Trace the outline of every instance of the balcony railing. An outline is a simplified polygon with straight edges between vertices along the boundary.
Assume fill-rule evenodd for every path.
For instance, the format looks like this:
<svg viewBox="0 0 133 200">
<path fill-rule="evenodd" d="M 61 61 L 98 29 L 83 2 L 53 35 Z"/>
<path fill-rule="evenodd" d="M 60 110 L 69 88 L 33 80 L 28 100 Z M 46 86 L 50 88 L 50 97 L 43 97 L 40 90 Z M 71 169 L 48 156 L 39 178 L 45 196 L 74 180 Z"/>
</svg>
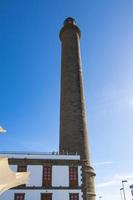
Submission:
<svg viewBox="0 0 133 200">
<path fill-rule="evenodd" d="M 34 152 L 20 151 L 0 151 L 0 154 L 4 155 L 5 153 L 5 155 L 8 154 L 25 155 L 78 155 L 77 153 L 73 154 L 75 153 L 67 153 L 69 152 L 60 153 L 56 151 L 50 152 Z"/>
</svg>

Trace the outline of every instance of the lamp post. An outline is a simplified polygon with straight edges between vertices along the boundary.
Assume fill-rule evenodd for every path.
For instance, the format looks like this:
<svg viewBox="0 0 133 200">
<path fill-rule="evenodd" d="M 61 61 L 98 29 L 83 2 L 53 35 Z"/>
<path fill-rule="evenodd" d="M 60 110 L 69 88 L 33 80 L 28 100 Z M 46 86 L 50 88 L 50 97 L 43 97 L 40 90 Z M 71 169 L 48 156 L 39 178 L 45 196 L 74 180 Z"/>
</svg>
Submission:
<svg viewBox="0 0 133 200">
<path fill-rule="evenodd" d="M 99 196 L 99 200 L 103 199 L 102 198 L 102 196 Z"/>
<path fill-rule="evenodd" d="M 124 200 L 126 200 L 125 190 L 124 185 L 125 182 L 127 182 L 127 180 L 122 180 L 122 184 L 123 192 Z"/>
<path fill-rule="evenodd" d="M 121 192 L 123 189 L 124 188 L 120 188 L 120 192 L 121 200 L 123 199 L 122 196 L 122 192 Z"/>
</svg>

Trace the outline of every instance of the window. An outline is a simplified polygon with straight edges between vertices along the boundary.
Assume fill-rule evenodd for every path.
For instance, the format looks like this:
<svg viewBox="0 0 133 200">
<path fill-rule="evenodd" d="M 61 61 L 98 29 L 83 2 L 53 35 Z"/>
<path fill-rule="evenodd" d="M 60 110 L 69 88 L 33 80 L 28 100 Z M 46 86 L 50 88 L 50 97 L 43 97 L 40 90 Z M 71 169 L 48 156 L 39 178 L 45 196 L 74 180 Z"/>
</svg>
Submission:
<svg viewBox="0 0 133 200">
<path fill-rule="evenodd" d="M 27 170 L 27 166 L 25 165 L 18 165 L 17 170 L 17 172 L 26 172 Z M 23 184 L 19 186 L 18 185 L 18 189 L 20 187 L 25 187 L 26 185 L 27 184 Z"/>
<path fill-rule="evenodd" d="M 69 170 L 69 183 L 70 187 L 74 187 L 78 186 L 78 172 L 77 167 L 70 167 Z"/>
<path fill-rule="evenodd" d="M 52 194 L 50 193 L 42 193 L 41 196 L 41 200 L 52 200 Z"/>
<path fill-rule="evenodd" d="M 23 193 L 16 193 L 15 196 L 15 198 L 13 199 L 18 200 L 24 200 L 25 194 Z"/>
<path fill-rule="evenodd" d="M 70 198 L 68 199 L 73 200 L 79 200 L 79 195 L 76 193 L 71 193 L 70 196 Z"/>
<path fill-rule="evenodd" d="M 51 182 L 52 174 L 52 170 L 51 166 L 44 166 L 43 169 L 43 183 L 42 181 L 43 186 L 50 187 L 48 186 L 52 186 L 51 185 L 52 180 Z"/>
<path fill-rule="evenodd" d="M 27 170 L 27 166 L 25 165 L 18 165 L 17 170 L 17 172 L 26 172 Z"/>
</svg>

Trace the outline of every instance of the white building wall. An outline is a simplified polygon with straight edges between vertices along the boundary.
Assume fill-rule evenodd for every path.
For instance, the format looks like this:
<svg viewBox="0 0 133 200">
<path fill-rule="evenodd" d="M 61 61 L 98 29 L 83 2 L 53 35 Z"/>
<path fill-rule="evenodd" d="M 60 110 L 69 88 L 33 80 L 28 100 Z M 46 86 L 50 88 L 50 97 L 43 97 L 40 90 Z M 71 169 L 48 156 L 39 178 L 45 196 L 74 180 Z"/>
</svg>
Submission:
<svg viewBox="0 0 133 200">
<path fill-rule="evenodd" d="M 74 189 L 76 190 L 70 189 L 57 189 L 49 190 L 41 189 L 35 190 L 37 189 L 32 190 L 28 189 L 22 190 L 23 189 L 19 189 L 17 190 L 9 190 L 4 193 L 0 196 L 0 200 L 14 200 L 14 194 L 17 193 L 25 193 L 25 200 L 40 200 L 41 195 L 39 194 L 48 192 L 53 194 L 52 196 L 52 200 L 69 200 L 69 194 L 72 193 L 79 193 L 79 200 L 82 200 L 82 193 L 80 189 Z M 61 186 L 68 187 L 69 185 L 69 166 L 59 166 L 53 165 L 52 168 L 52 185 L 53 187 L 57 187 Z M 43 166 L 41 165 L 28 165 L 27 167 L 27 171 L 30 172 L 29 183 L 28 181 L 27 186 L 40 186 L 41 188 L 42 184 Z M 27 156 L 27 158 L 31 158 L 35 157 L 39 158 L 44 157 L 55 159 L 63 159 L 70 160 L 68 159 L 74 160 L 78 160 L 81 158 L 78 156 L 67 156 L 61 155 L 63 156 L 57 155 L 29 155 L 31 156 L 26 155 L 22 155 L 23 158 Z M 82 183 L 82 173 L 81 166 L 78 166 L 78 183 L 80 187 Z M 12 169 L 15 173 L 17 170 L 17 165 L 10 165 L 11 171 Z M 10 155 L 10 157 L 15 157 L 15 155 Z M 20 159 L 20 155 L 16 155 L 19 156 Z"/>
<path fill-rule="evenodd" d="M 80 166 L 78 166 L 78 185 L 81 186 L 82 184 L 82 167 Z"/>
<path fill-rule="evenodd" d="M 53 166 L 52 169 L 52 186 L 67 186 L 68 188 L 69 184 L 69 170 L 68 166 Z"/>
<path fill-rule="evenodd" d="M 52 169 L 52 186 L 67 186 L 68 188 L 69 184 L 69 166 L 53 166 Z M 78 186 L 81 186 L 82 184 L 82 167 L 80 166 L 78 166 Z"/>
<path fill-rule="evenodd" d="M 54 190 L 53 194 L 53 198 L 51 199 L 56 200 L 69 200 L 69 194 L 72 193 L 79 193 L 79 200 L 83 200 L 82 195 L 82 194 L 81 190 Z"/>
<path fill-rule="evenodd" d="M 82 195 L 82 194 L 81 190 L 10 190 L 6 192 L 1 196 L 0 195 L 0 200 L 14 200 L 14 194 L 17 193 L 25 193 L 25 200 L 41 200 L 41 193 L 52 193 L 52 200 L 69 200 L 69 194 L 72 193 L 79 193 L 79 200 L 83 200 Z"/>
<path fill-rule="evenodd" d="M 25 185 L 30 186 L 42 186 L 42 170 L 43 170 L 41 165 L 28 165 L 27 168 L 27 170 L 30 174 L 28 183 Z"/>
<path fill-rule="evenodd" d="M 68 187 L 69 185 L 69 166 L 52 166 L 52 186 L 58 186 L 56 187 L 63 186 Z M 27 170 L 30 174 L 28 182 L 26 185 L 29 186 L 42 186 L 43 169 L 43 166 L 41 165 L 28 165 L 27 168 Z M 78 185 L 81 186 L 82 182 L 82 173 L 81 166 L 78 166 Z M 17 165 L 10 165 L 11 171 L 12 169 L 15 173 L 17 170 Z"/>
</svg>

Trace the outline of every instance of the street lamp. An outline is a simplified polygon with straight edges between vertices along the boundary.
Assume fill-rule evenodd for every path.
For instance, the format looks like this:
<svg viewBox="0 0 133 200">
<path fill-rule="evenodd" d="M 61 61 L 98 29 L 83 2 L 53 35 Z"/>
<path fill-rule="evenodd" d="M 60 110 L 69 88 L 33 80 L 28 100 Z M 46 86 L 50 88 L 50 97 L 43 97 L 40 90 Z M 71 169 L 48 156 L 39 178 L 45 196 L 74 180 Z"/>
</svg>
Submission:
<svg viewBox="0 0 133 200">
<path fill-rule="evenodd" d="M 99 196 L 99 200 L 103 199 L 102 198 L 102 196 Z"/>
<path fill-rule="evenodd" d="M 124 185 L 125 182 L 129 182 L 126 180 L 122 180 L 122 184 L 123 192 L 124 200 L 126 200 L 125 190 Z"/>
<path fill-rule="evenodd" d="M 121 192 L 123 189 L 124 188 L 120 188 L 120 193 L 121 199 L 122 200 L 122 192 Z"/>
</svg>

